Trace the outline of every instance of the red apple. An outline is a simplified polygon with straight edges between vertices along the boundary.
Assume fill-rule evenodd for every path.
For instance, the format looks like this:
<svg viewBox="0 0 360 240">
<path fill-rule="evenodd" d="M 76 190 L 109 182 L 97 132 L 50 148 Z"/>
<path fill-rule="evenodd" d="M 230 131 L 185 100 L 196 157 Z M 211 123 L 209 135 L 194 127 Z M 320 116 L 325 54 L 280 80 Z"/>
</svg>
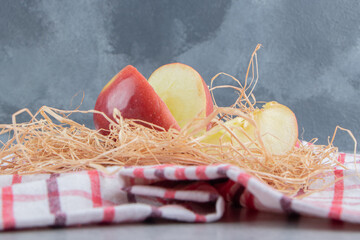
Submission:
<svg viewBox="0 0 360 240">
<path fill-rule="evenodd" d="M 154 89 L 155 91 L 165 103 L 181 128 L 183 127 L 200 114 L 200 117 L 208 116 L 213 110 L 213 102 L 207 85 L 198 72 L 189 66 L 181 63 L 170 63 L 172 64 L 163 65 L 152 73 L 148 81 Z"/>
<path fill-rule="evenodd" d="M 127 66 L 111 79 L 111 81 L 103 88 L 98 97 L 95 106 L 95 110 L 103 112 L 113 120 L 113 112 L 115 108 L 119 110 L 124 118 L 131 119 L 137 119 L 154 124 L 167 130 L 170 128 L 181 130 L 175 119 L 161 98 L 157 94 L 141 73 L 133 66 Z M 108 134 L 109 122 L 100 114 L 94 114 L 94 123 L 97 130 L 102 129 L 102 134 Z"/>
</svg>

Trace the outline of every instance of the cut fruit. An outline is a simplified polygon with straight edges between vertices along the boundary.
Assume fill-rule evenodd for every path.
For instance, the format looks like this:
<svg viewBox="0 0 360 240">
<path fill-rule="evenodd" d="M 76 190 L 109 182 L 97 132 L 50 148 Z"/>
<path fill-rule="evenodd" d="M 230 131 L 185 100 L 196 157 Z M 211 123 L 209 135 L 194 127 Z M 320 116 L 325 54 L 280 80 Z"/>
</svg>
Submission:
<svg viewBox="0 0 360 240">
<path fill-rule="evenodd" d="M 181 63 L 172 63 L 160 67 L 152 73 L 148 81 L 155 91 L 165 103 L 181 128 L 190 122 L 196 117 L 205 117 L 213 111 L 213 102 L 208 87 L 198 72 L 189 66 Z"/>
<path fill-rule="evenodd" d="M 276 102 L 270 102 L 265 104 L 262 109 L 258 109 L 253 112 L 253 117 L 256 123 L 262 140 L 267 151 L 272 154 L 278 155 L 285 154 L 293 149 L 298 139 L 298 128 L 296 116 L 289 108 Z M 225 126 L 231 129 L 242 143 L 249 148 L 256 148 L 256 145 L 249 138 L 249 137 L 253 140 L 258 143 L 255 131 L 255 127 L 245 120 L 239 117 L 226 121 Z M 222 126 L 214 126 L 205 136 L 201 142 L 213 144 L 228 144 L 231 142 L 236 146 L 238 144 Z"/>
<path fill-rule="evenodd" d="M 232 131 L 234 132 L 234 133 L 240 141 L 246 145 L 250 143 L 249 137 L 248 139 L 241 129 L 243 129 L 248 135 L 249 133 L 252 138 L 254 136 L 253 131 L 248 121 L 244 120 L 243 118 L 237 117 L 235 118 L 230 120 L 224 123 L 224 125 Z M 207 132 L 205 136 L 202 140 L 202 142 L 211 144 L 230 143 L 232 140 L 234 145 L 236 145 L 236 143 L 234 139 L 233 140 L 231 136 L 222 126 L 216 125 L 218 126 L 215 126 Z"/>
<path fill-rule="evenodd" d="M 262 139 L 266 148 L 270 153 L 279 155 L 287 153 L 293 149 L 298 139 L 298 126 L 296 117 L 294 113 L 287 107 L 283 105 L 276 102 L 269 102 L 263 106 L 263 109 L 259 110 L 254 113 L 254 118 L 259 128 Z"/>
<path fill-rule="evenodd" d="M 150 85 L 142 74 L 133 66 L 129 65 L 120 71 L 103 89 L 100 93 L 95 104 L 95 110 L 105 113 L 110 118 L 114 121 L 113 112 L 115 108 L 119 110 L 124 118 L 146 121 L 146 122 L 154 124 L 166 130 L 172 128 L 180 130 L 179 126 L 164 102 L 161 99 Z M 102 129 L 101 133 L 105 134 L 105 135 L 109 133 L 109 122 L 100 114 L 94 114 L 94 123 L 97 130 Z M 141 123 L 143 125 L 148 126 L 147 124 Z"/>
</svg>

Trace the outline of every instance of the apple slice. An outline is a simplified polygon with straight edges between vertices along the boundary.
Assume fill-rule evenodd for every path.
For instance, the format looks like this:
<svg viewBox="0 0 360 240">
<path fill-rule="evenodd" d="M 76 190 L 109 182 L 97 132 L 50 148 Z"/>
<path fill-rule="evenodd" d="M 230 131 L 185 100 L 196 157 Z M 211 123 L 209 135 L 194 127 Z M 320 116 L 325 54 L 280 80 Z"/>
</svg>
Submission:
<svg viewBox="0 0 360 240">
<path fill-rule="evenodd" d="M 107 85 L 103 88 L 98 97 L 95 105 L 95 109 L 104 113 L 113 120 L 113 112 L 115 108 L 119 110 L 124 118 L 131 119 L 139 119 L 154 124 L 167 130 L 171 127 L 180 130 L 179 126 L 164 102 L 161 99 L 150 85 L 142 74 L 132 65 L 127 66 L 111 79 Z M 101 129 L 103 134 L 109 134 L 109 122 L 100 114 L 94 114 L 93 118 L 95 126 L 97 130 Z"/>
<path fill-rule="evenodd" d="M 265 147 L 270 153 L 278 155 L 285 154 L 293 149 L 298 139 L 298 126 L 296 117 L 294 113 L 286 106 L 273 101 L 265 104 L 262 109 L 254 112 L 254 118 L 259 128 L 262 139 L 264 143 Z"/>
<path fill-rule="evenodd" d="M 235 118 L 225 122 L 224 125 L 233 131 L 239 140 L 247 146 L 250 142 L 249 138 L 247 138 L 245 134 L 240 130 L 242 128 L 250 137 L 254 137 L 253 130 L 248 121 L 240 117 Z M 212 144 L 229 143 L 233 140 L 232 139 L 229 133 L 221 126 L 217 125 L 208 131 L 202 140 L 202 142 Z M 236 144 L 235 142 L 232 143 Z"/>
<path fill-rule="evenodd" d="M 265 104 L 262 109 L 257 109 L 252 113 L 257 126 L 266 149 L 271 153 L 277 155 L 285 154 L 291 150 L 295 145 L 298 139 L 298 129 L 296 116 L 289 108 L 276 102 L 270 102 Z M 230 128 L 244 145 L 250 148 L 256 147 L 248 137 L 243 133 L 245 132 L 251 139 L 256 140 L 255 127 L 245 120 L 239 117 L 226 121 L 225 126 Z M 220 142 L 224 144 L 230 143 L 232 140 L 230 134 L 225 129 L 220 126 L 216 126 L 209 131 L 205 136 L 202 141 L 206 143 L 215 144 L 220 144 Z M 232 143 L 236 145 L 235 141 Z M 243 131 L 240 130 L 241 127 Z"/>
<path fill-rule="evenodd" d="M 208 87 L 198 72 L 189 66 L 181 63 L 170 63 L 172 64 L 163 65 L 152 73 L 148 81 L 155 91 L 165 103 L 181 128 L 198 116 L 204 117 L 210 114 L 213 110 L 213 102 Z"/>
</svg>

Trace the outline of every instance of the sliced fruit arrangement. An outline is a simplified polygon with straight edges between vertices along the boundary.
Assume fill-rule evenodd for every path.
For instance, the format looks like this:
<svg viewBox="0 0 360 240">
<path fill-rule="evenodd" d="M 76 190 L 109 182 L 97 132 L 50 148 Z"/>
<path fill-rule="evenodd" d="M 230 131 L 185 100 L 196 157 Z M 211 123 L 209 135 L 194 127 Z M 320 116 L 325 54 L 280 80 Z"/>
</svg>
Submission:
<svg viewBox="0 0 360 240">
<path fill-rule="evenodd" d="M 167 130 L 171 128 L 179 130 L 198 117 L 204 118 L 213 112 L 213 102 L 207 85 L 199 73 L 190 66 L 180 63 L 172 63 L 160 67 L 152 73 L 148 81 L 134 66 L 127 66 L 122 70 L 103 88 L 96 102 L 95 110 L 105 113 L 109 117 L 113 119 L 113 109 L 118 109 L 124 118 L 139 120 L 156 125 L 161 129 Z M 224 123 L 225 126 L 232 130 L 238 139 L 248 148 L 256 148 L 260 145 L 257 137 L 259 133 L 266 150 L 272 154 L 284 154 L 293 149 L 298 139 L 298 128 L 295 114 L 287 107 L 276 102 L 269 102 L 260 109 L 255 109 L 249 116 L 255 120 L 256 127 L 243 118 L 238 117 Z M 209 130 L 205 135 L 202 142 L 212 144 L 235 144 L 234 139 L 224 127 L 218 125 Z M 107 134 L 109 129 L 109 122 L 100 114 L 94 114 L 94 121 L 96 129 L 101 129 L 103 134 Z M 146 126 L 151 126 L 144 123 L 140 123 Z"/>
<path fill-rule="evenodd" d="M 124 118 L 141 120 L 158 126 L 166 130 L 173 128 L 178 130 L 199 115 L 202 117 L 209 115 L 213 110 L 213 104 L 208 87 L 198 72 L 189 66 L 179 63 L 172 63 L 161 67 L 152 74 L 148 82 L 145 78 L 137 69 L 130 65 L 126 67 L 110 80 L 100 93 L 96 102 L 94 109 L 104 113 L 113 120 L 113 112 L 115 108 L 119 110 Z M 97 130 L 102 129 L 102 133 L 106 133 L 109 128 L 109 122 L 100 114 L 94 114 L 94 123 Z"/>
<path fill-rule="evenodd" d="M 257 109 L 250 114 L 255 121 L 262 140 L 267 151 L 272 154 L 279 155 L 284 154 L 292 150 L 298 140 L 298 128 L 296 116 L 289 108 L 276 102 L 269 102 L 264 105 L 262 109 Z M 224 123 L 224 125 L 233 131 L 238 139 L 248 148 L 258 148 L 256 137 L 255 127 L 246 120 L 239 117 L 237 117 Z M 206 143 L 217 144 L 226 144 L 230 143 L 236 145 L 237 143 L 225 129 L 219 125 L 212 128 L 206 135 L 202 141 Z"/>
</svg>

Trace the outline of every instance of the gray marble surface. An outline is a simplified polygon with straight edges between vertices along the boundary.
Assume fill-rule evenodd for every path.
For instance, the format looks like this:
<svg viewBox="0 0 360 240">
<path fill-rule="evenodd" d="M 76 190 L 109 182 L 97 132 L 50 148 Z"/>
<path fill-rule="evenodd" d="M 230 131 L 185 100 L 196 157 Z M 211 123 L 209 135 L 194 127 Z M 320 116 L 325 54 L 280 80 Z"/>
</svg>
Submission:
<svg viewBox="0 0 360 240">
<path fill-rule="evenodd" d="M 255 92 L 257 99 L 266 101 L 275 100 L 289 106 L 297 115 L 301 135 L 307 140 L 318 137 L 320 143 L 326 143 L 327 137 L 332 134 L 336 125 L 340 125 L 353 131 L 355 137 L 359 137 L 360 99 L 360 1 L 355 0 L 343 1 L 313 0 L 299 1 L 267 0 L 235 1 L 184 0 L 180 1 L 156 0 L 151 1 L 83 0 L 74 1 L 38 0 L 1 0 L 0 5 L 0 123 L 9 123 L 13 112 L 25 107 L 34 112 L 43 105 L 70 110 L 80 102 L 81 97 L 75 97 L 72 106 L 71 101 L 75 94 L 85 92 L 82 109 L 92 109 L 102 87 L 124 66 L 131 64 L 137 67 L 147 78 L 158 66 L 171 62 L 181 62 L 193 66 L 203 77 L 208 84 L 215 74 L 222 71 L 242 79 L 250 56 L 257 43 L 264 44 L 259 54 L 259 82 Z M 85 239 L 241 239 L 355 239 L 360 237 L 358 225 L 344 224 L 326 220 L 309 218 L 289 219 L 285 216 L 260 213 L 255 214 L 244 210 L 231 211 L 221 222 L 206 224 L 192 224 L 157 221 L 144 223 L 104 226 L 86 226 L 81 228 L 25 230 L 0 234 L 0 240 Z M 343 151 L 352 151 L 352 141 L 346 134 L 340 134 L 335 144 Z M 233 102 L 235 94 L 220 91 L 216 93 L 219 105 L 227 105 Z M 92 117 L 81 115 L 73 117 L 92 128 Z M 220 78 L 218 84 L 233 84 L 229 78 Z M 5 141 L 5 135 L 0 138 Z"/>
<path fill-rule="evenodd" d="M 360 99 L 360 16 L 360 1 L 354 0 L 343 1 L 313 0 L 292 1 L 274 0 L 229 1 L 189 0 L 176 1 L 162 0 L 145 1 L 141 0 L 80 0 L 76 1 L 36 0 L 2 0 L 0 4 L 0 123 L 10 122 L 12 113 L 25 107 L 35 111 L 43 105 L 66 109 L 71 109 L 80 102 L 80 97 L 75 98 L 71 107 L 71 98 L 78 93 L 86 93 L 82 109 L 92 109 L 102 87 L 120 70 L 128 64 L 134 65 L 147 77 L 160 65 L 176 61 L 191 65 L 200 73 L 208 84 L 215 74 L 222 71 L 243 79 L 250 56 L 257 43 L 264 44 L 259 54 L 259 82 L 255 92 L 257 99 L 267 101 L 274 100 L 289 106 L 297 115 L 300 133 L 306 141 L 318 137 L 320 143 L 326 143 L 328 136 L 332 134 L 336 125 L 340 125 L 353 131 L 355 137 L 359 137 Z M 336 144 L 343 151 L 352 151 L 354 142 L 345 134 L 339 134 Z M 218 103 L 225 106 L 234 101 L 235 95 L 230 92 L 216 91 Z M 92 127 L 92 117 L 83 115 L 74 117 Z M 229 78 L 220 78 L 217 84 L 234 84 Z"/>
<path fill-rule="evenodd" d="M 200 224 L 169 222 L 161 220 L 152 220 L 144 223 L 112 225 L 94 226 L 75 227 L 63 229 L 45 229 L 27 230 L 12 232 L 8 232 L 0 234 L 0 240 L 46 240 L 50 239 L 59 240 L 85 239 L 90 240 L 135 239 L 152 239 L 156 240 L 187 239 L 205 240 L 206 239 L 236 239 L 287 240 L 321 239 L 332 240 L 337 240 L 358 239 L 360 236 L 360 227 L 349 223 L 335 222 L 330 220 L 304 217 L 289 217 L 282 215 L 256 212 L 244 209 L 232 209 L 227 211 L 222 220 L 216 223 Z"/>
</svg>

